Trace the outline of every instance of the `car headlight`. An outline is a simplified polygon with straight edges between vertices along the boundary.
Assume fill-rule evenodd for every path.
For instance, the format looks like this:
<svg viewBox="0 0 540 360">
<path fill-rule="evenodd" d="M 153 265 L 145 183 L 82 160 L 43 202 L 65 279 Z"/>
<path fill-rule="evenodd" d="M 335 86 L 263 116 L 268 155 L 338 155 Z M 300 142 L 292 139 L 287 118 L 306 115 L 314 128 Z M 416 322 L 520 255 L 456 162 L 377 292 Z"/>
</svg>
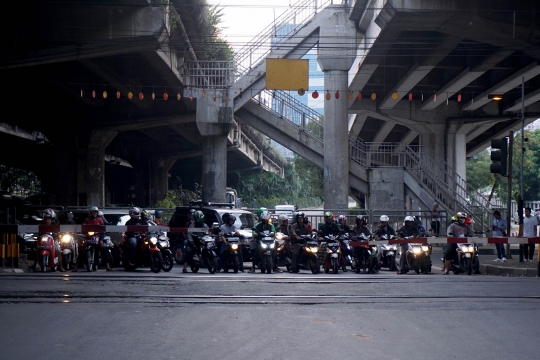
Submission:
<svg viewBox="0 0 540 360">
<path fill-rule="evenodd" d="M 67 243 L 71 241 L 71 236 L 67 234 L 64 234 L 61 239 L 62 242 L 66 242 Z"/>
<path fill-rule="evenodd" d="M 422 247 L 422 251 L 426 252 L 429 251 L 429 246 L 423 245 Z"/>
<path fill-rule="evenodd" d="M 268 247 L 266 244 L 262 243 L 261 242 L 261 246 L 264 250 L 265 249 Z"/>
<path fill-rule="evenodd" d="M 318 248 L 316 247 L 311 247 L 310 250 L 312 253 L 317 253 L 318 252 Z"/>
<path fill-rule="evenodd" d="M 420 247 L 413 247 L 413 253 L 416 254 L 420 254 L 422 252 Z"/>
<path fill-rule="evenodd" d="M 231 247 L 233 250 L 237 250 L 238 248 L 238 244 L 232 244 Z"/>
<path fill-rule="evenodd" d="M 157 239 L 156 237 L 152 237 L 150 238 L 150 242 L 152 245 L 156 245 L 158 240 Z"/>
<path fill-rule="evenodd" d="M 88 236 L 93 236 L 95 233 L 96 232 L 88 232 Z"/>
</svg>

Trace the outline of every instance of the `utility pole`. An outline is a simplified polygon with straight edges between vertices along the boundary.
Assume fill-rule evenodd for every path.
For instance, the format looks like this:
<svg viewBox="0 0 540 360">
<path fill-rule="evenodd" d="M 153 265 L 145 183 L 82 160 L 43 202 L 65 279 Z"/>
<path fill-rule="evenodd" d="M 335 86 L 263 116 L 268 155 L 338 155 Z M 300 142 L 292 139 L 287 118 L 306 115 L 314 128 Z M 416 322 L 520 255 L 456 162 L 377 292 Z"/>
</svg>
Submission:
<svg viewBox="0 0 540 360">
<path fill-rule="evenodd" d="M 507 211 L 507 235 L 511 237 L 512 215 L 512 179 L 513 171 L 512 173 L 513 155 L 514 133 L 515 132 L 511 131 L 509 133 L 508 156 L 508 178 Z M 512 257 L 509 243 L 507 243 L 506 248 L 506 257 L 510 260 Z"/>
<path fill-rule="evenodd" d="M 523 207 L 524 201 L 523 173 L 524 169 L 524 157 L 525 153 L 524 140 L 524 103 L 524 76 L 522 76 L 522 94 L 521 118 L 522 122 L 521 133 L 521 158 L 520 181 L 520 194 L 518 198 L 519 229 L 519 237 L 523 236 L 523 223 L 524 211 Z M 519 248 L 519 262 L 524 262 L 523 254 L 524 250 L 524 245 L 520 243 Z"/>
</svg>

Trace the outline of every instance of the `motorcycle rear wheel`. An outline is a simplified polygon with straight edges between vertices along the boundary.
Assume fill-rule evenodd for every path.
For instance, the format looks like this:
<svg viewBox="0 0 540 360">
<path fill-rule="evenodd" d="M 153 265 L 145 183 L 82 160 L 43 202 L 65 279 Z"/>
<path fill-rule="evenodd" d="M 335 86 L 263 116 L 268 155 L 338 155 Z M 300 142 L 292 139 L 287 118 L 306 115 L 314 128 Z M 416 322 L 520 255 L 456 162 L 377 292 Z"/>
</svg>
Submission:
<svg viewBox="0 0 540 360">
<path fill-rule="evenodd" d="M 152 257 L 151 267 L 151 271 L 155 273 L 159 273 L 163 267 L 163 257 L 161 253 L 162 252 L 155 251 L 157 252 L 153 252 Z"/>
</svg>

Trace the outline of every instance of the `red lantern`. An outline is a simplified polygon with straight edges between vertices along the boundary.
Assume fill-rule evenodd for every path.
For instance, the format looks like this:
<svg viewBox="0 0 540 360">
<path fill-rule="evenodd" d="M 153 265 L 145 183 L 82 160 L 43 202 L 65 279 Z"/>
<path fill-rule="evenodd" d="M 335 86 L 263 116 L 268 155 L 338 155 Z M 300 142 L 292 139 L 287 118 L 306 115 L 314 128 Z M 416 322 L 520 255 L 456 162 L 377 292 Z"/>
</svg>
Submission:
<svg viewBox="0 0 540 360">
<path fill-rule="evenodd" d="M 96 94 L 96 93 L 93 89 L 92 93 L 92 97 L 95 98 Z"/>
<path fill-rule="evenodd" d="M 319 93 L 315 90 L 312 94 L 312 98 L 317 99 L 319 97 Z"/>
<path fill-rule="evenodd" d="M 163 98 L 166 102 L 168 98 L 168 93 L 167 95 L 166 91 L 163 95 Z"/>
<path fill-rule="evenodd" d="M 413 97 L 412 93 L 409 93 L 408 97 L 409 101 L 412 101 Z"/>
<path fill-rule="evenodd" d="M 214 102 L 216 102 L 216 95 L 214 95 L 213 98 Z"/>
<path fill-rule="evenodd" d="M 357 94 L 357 99 L 360 100 L 362 100 L 362 94 L 359 92 L 358 96 Z"/>
<path fill-rule="evenodd" d="M 190 101 L 193 101 L 193 96 L 191 93 L 189 99 L 190 97 Z M 240 97 L 241 97 L 241 96 L 240 95 Z"/>
<path fill-rule="evenodd" d="M 117 99 L 120 99 L 121 95 L 120 91 L 117 91 L 116 95 Z"/>
<path fill-rule="evenodd" d="M 335 96 L 336 99 L 339 99 L 340 96 L 339 91 L 340 90 L 336 91 Z"/>
<path fill-rule="evenodd" d="M 144 95 L 141 91 L 138 96 L 141 101 L 144 99 Z"/>
<path fill-rule="evenodd" d="M 438 101 L 437 100 L 437 96 L 438 95 L 434 94 L 434 102 Z"/>
<path fill-rule="evenodd" d="M 460 94 L 458 94 L 457 101 L 460 102 L 461 102 L 462 98 L 462 95 Z"/>
</svg>

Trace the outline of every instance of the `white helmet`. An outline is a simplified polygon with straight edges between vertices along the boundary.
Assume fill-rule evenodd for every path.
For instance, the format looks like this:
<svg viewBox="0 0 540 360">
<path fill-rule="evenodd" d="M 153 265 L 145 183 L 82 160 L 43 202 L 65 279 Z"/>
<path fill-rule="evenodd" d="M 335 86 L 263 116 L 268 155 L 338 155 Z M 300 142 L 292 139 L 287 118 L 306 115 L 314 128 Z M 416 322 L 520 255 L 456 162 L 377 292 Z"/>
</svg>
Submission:
<svg viewBox="0 0 540 360">
<path fill-rule="evenodd" d="M 404 220 L 405 222 L 409 221 L 413 222 L 415 221 L 413 216 L 406 216 Z"/>
<path fill-rule="evenodd" d="M 259 215 L 261 216 L 259 216 L 261 220 L 269 220 L 270 216 L 270 213 L 268 211 L 264 211 Z"/>
<path fill-rule="evenodd" d="M 389 221 L 389 217 L 386 215 L 381 215 L 380 218 L 380 222 L 387 222 Z"/>
<path fill-rule="evenodd" d="M 284 215 L 285 214 L 280 214 L 278 218 L 278 219 L 280 223 L 284 221 L 288 221 L 288 216 Z"/>
</svg>

